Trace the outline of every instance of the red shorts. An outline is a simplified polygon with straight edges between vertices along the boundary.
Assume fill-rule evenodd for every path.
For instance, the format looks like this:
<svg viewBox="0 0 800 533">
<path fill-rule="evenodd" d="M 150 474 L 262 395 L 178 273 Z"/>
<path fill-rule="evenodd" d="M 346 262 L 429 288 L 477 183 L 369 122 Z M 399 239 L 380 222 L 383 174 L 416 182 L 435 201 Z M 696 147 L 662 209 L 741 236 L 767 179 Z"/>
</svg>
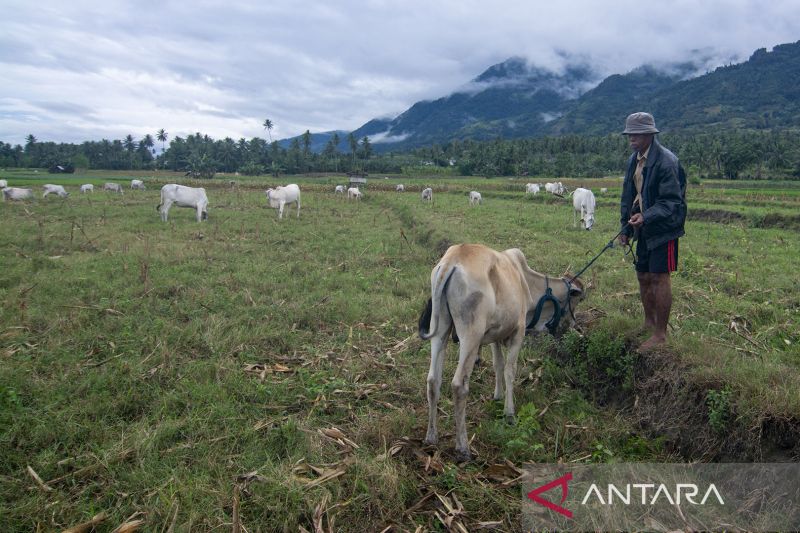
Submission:
<svg viewBox="0 0 800 533">
<path fill-rule="evenodd" d="M 671 240 L 659 246 L 652 250 L 647 250 L 646 240 L 640 239 L 637 245 L 636 272 L 663 273 L 675 272 L 677 268 L 678 252 L 678 239 Z"/>
</svg>

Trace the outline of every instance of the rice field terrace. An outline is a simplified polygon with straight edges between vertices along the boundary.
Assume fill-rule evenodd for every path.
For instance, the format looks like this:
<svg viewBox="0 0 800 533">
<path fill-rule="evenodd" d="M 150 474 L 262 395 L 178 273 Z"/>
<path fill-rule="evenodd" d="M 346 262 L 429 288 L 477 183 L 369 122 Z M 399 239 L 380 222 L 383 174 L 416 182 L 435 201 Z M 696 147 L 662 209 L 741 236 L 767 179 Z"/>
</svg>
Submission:
<svg viewBox="0 0 800 533">
<path fill-rule="evenodd" d="M 2 531 L 116 530 L 176 531 L 429 531 L 520 530 L 521 474 L 527 462 L 797 461 L 800 456 L 800 292 L 798 281 L 800 184 L 708 183 L 689 186 L 687 234 L 681 241 L 668 345 L 642 356 L 634 349 L 645 337 L 632 259 L 619 247 L 611 248 L 583 275 L 589 294 L 577 309 L 578 327 L 559 336 L 531 337 L 521 352 L 516 386 L 517 424 L 506 424 L 500 403 L 492 401 L 494 378 L 488 347 L 471 379 L 467 415 L 474 461 L 460 464 L 455 461 L 450 386 L 457 350 L 451 343 L 440 405 L 440 446 L 424 446 L 429 345 L 417 337 L 417 319 L 429 295 L 430 270 L 451 243 L 479 242 L 499 250 L 520 247 L 534 270 L 556 276 L 582 268 L 617 233 L 620 180 L 562 180 L 567 187 L 590 186 L 599 199 L 594 230 L 574 229 L 571 201 L 549 195 L 524 195 L 525 179 L 370 178 L 363 201 L 348 201 L 332 192 L 346 177 L 238 178 L 191 182 L 170 174 L 136 175 L 99 172 L 67 177 L 28 173 L 2 174 L 12 186 L 33 186 L 35 200 L 0 204 L 4 237 L 0 243 L 0 525 Z M 174 181 L 207 187 L 210 220 L 196 224 L 193 210 L 173 207 L 165 224 L 156 212 L 161 184 Z M 303 189 L 299 219 L 292 208 L 282 221 L 266 204 L 265 187 L 295 182 Z M 125 194 L 79 194 L 79 184 L 117 181 L 126 186 Z M 41 197 L 41 183 L 63 183 L 71 193 L 70 198 Z M 127 190 L 132 177 L 145 179 L 147 191 Z M 468 191 L 482 192 L 483 205 L 469 207 Z M 418 191 L 433 186 L 434 202 L 423 204 Z"/>
</svg>

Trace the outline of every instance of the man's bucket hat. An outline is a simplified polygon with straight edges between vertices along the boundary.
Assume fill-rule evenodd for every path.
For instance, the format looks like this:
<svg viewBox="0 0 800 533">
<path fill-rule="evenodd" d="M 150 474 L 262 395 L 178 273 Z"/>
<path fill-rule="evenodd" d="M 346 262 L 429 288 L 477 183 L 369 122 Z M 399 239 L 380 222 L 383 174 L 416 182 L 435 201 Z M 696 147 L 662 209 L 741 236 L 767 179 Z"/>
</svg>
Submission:
<svg viewBox="0 0 800 533">
<path fill-rule="evenodd" d="M 625 129 L 622 133 L 623 135 L 640 134 L 654 134 L 659 132 L 655 125 L 654 117 L 650 114 L 645 112 L 637 112 L 629 115 L 626 120 Z"/>
</svg>

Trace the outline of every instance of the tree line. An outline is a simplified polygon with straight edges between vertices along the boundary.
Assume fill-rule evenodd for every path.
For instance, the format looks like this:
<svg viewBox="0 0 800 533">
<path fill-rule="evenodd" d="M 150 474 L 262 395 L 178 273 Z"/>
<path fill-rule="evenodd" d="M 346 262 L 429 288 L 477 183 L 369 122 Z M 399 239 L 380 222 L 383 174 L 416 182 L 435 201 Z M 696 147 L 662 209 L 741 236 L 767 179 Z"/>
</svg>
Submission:
<svg viewBox="0 0 800 533">
<path fill-rule="evenodd" d="M 277 141 L 268 141 L 258 137 L 216 140 L 202 133 L 169 139 L 166 131 L 161 129 L 154 135 L 148 134 L 137 140 L 131 134 L 120 140 L 87 141 L 80 144 L 43 142 L 29 135 L 24 146 L 0 142 L 0 167 L 50 168 L 56 165 L 69 165 L 76 168 L 112 170 L 149 170 L 166 169 L 188 173 L 201 177 L 213 177 L 217 172 L 238 173 L 246 175 L 328 173 L 431 173 L 486 176 L 599 177 L 622 173 L 630 151 L 625 138 L 617 134 L 601 136 L 582 136 L 576 135 L 485 141 L 455 140 L 443 145 L 433 145 L 402 152 L 377 152 L 367 136 L 357 140 L 351 133 L 343 140 L 335 133 L 319 153 L 311 150 L 311 133 L 307 131 L 284 147 Z M 659 139 L 680 158 L 690 177 L 733 179 L 800 179 L 800 133 L 793 131 L 724 130 L 699 133 L 660 134 Z M 265 121 L 264 126 L 271 140 L 272 121 Z M 161 152 L 156 151 L 156 142 L 160 142 Z"/>
</svg>

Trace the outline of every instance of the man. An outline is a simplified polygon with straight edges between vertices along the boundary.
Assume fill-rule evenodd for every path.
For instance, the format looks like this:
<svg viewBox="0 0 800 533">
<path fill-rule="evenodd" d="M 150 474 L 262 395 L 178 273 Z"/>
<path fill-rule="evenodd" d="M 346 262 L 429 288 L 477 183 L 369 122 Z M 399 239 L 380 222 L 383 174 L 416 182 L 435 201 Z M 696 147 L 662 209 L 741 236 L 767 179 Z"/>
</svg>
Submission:
<svg viewBox="0 0 800 533">
<path fill-rule="evenodd" d="M 621 245 L 627 245 L 631 239 L 638 239 L 636 268 L 645 318 L 644 325 L 653 334 L 640 346 L 640 350 L 647 350 L 666 341 L 668 319 L 672 303 L 672 295 L 670 273 L 676 270 L 678 255 L 678 238 L 684 235 L 684 225 L 687 209 L 685 198 L 686 179 L 684 171 L 675 155 L 659 144 L 655 137 L 658 132 L 652 114 L 641 112 L 628 115 L 623 133 L 627 137 L 633 152 L 628 162 L 621 197 L 621 217 L 622 233 L 619 238 Z"/>
</svg>

